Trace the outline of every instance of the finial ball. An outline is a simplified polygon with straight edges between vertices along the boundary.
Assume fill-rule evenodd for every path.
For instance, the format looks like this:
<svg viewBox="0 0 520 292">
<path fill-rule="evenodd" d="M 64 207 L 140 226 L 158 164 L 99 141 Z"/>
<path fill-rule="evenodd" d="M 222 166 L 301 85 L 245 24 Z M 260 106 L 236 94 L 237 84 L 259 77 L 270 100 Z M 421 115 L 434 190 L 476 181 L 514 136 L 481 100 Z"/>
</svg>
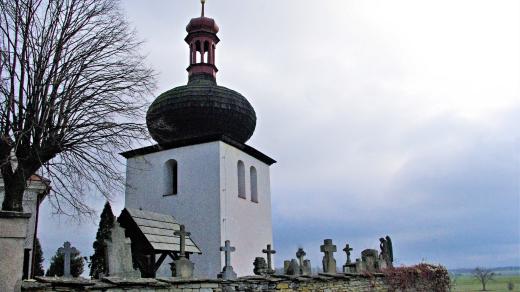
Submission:
<svg viewBox="0 0 520 292">
<path fill-rule="evenodd" d="M 206 0 L 201 0 L 201 3 L 204 4 L 205 4 Z"/>
</svg>

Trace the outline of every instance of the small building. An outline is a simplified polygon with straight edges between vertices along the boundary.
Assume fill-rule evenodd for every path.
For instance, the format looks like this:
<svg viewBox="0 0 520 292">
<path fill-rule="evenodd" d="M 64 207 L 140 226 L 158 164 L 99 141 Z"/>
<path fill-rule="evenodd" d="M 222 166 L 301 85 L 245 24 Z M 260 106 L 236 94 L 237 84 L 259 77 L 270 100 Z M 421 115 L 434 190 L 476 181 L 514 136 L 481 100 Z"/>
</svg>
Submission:
<svg viewBox="0 0 520 292">
<path fill-rule="evenodd" d="M 133 262 L 138 266 L 142 277 L 155 277 L 157 271 L 167 257 L 173 260 L 179 258 L 180 246 L 180 237 L 174 233 L 180 230 L 180 225 L 173 216 L 129 208 L 125 208 L 117 219 L 121 227 L 125 228 L 125 236 L 131 239 L 131 246 Z M 185 250 L 187 258 L 192 254 L 201 254 L 201 251 L 189 236 L 187 236 Z"/>
<path fill-rule="evenodd" d="M 32 175 L 27 183 L 27 187 L 24 193 L 23 200 L 23 212 L 32 214 L 28 221 L 27 234 L 24 245 L 23 275 L 23 279 L 34 278 L 34 268 L 33 264 L 34 260 L 35 239 L 37 236 L 37 232 L 39 213 L 39 207 L 51 189 L 49 180 L 37 175 Z M 0 207 L 3 202 L 5 193 L 4 181 L 0 176 Z"/>
</svg>

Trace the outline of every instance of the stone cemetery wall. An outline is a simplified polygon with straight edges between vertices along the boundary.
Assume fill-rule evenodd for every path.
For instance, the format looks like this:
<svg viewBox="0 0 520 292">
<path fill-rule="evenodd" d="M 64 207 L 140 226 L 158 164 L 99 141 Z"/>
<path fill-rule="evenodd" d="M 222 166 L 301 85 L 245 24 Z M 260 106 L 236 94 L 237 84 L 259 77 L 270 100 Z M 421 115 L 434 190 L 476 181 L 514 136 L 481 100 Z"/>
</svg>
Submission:
<svg viewBox="0 0 520 292">
<path fill-rule="evenodd" d="M 41 277 L 34 281 L 24 281 L 22 291 L 36 291 L 40 292 L 55 291 L 97 291 L 118 292 L 122 291 L 145 292 L 210 292 L 243 291 L 325 291 L 329 292 L 338 291 L 365 291 L 376 292 L 391 291 L 418 292 L 422 291 L 435 292 L 441 292 L 448 291 L 449 279 L 443 278 L 448 275 L 443 273 L 438 274 L 439 280 L 431 277 L 437 274 L 422 271 L 420 265 L 400 271 L 401 267 L 390 273 L 360 274 L 339 274 L 331 275 L 321 274 L 313 276 L 290 276 L 274 275 L 267 277 L 259 276 L 243 277 L 236 280 L 222 280 L 218 279 L 208 280 L 180 280 L 172 278 L 142 279 L 105 278 L 101 280 L 90 280 L 47 278 Z"/>
</svg>

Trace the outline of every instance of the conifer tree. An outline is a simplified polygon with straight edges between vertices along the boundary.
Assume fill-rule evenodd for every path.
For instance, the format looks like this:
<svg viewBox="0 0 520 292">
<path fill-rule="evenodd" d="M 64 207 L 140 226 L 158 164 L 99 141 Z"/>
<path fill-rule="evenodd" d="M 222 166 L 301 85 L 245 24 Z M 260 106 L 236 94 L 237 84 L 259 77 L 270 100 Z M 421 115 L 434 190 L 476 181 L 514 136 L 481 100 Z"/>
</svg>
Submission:
<svg viewBox="0 0 520 292">
<path fill-rule="evenodd" d="M 33 262 L 34 267 L 34 272 L 33 276 L 43 276 L 45 272 L 43 266 L 43 260 L 44 262 L 43 254 L 40 243 L 38 238 L 35 238 L 34 263 Z"/>
<path fill-rule="evenodd" d="M 52 257 L 49 269 L 47 271 L 45 276 L 50 277 L 56 276 L 61 277 L 64 273 L 64 255 L 56 250 L 56 254 Z M 71 254 L 71 263 L 70 272 L 73 277 L 79 277 L 83 273 L 84 269 L 84 259 L 80 255 L 80 251 Z"/>
<path fill-rule="evenodd" d="M 114 216 L 109 202 L 107 201 L 101 214 L 100 218 L 99 227 L 96 235 L 96 239 L 94 243 L 93 242 L 94 254 L 90 258 L 90 276 L 94 278 L 99 278 L 100 274 L 107 274 L 106 265 L 106 251 L 105 240 L 110 238 L 110 231 L 114 224 Z"/>
</svg>

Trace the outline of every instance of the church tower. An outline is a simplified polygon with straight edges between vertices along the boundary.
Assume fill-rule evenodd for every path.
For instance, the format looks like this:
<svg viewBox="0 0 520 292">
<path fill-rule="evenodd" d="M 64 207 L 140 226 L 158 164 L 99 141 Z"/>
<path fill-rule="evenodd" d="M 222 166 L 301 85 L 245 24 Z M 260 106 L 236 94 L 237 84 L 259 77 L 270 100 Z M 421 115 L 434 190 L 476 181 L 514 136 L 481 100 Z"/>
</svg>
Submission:
<svg viewBox="0 0 520 292">
<path fill-rule="evenodd" d="M 188 84 L 174 88 L 159 95 L 148 109 L 146 120 L 149 133 L 158 144 L 122 153 L 127 160 L 125 202 L 125 207 L 144 210 L 172 215 L 191 232 L 191 237 L 202 251 L 202 255 L 192 255 L 196 277 L 216 277 L 225 262 L 219 248 L 228 239 L 237 250 L 232 255 L 232 264 L 238 275 L 252 275 L 254 258 L 262 255 L 262 250 L 268 244 L 272 244 L 272 231 L 270 185 L 270 166 L 276 161 L 244 143 L 253 135 L 256 124 L 256 113 L 246 98 L 237 92 L 217 84 L 216 49 L 220 40 L 217 35 L 219 28 L 214 20 L 204 16 L 204 1 L 201 16 L 190 20 L 186 28 L 188 34 L 185 39 L 189 49 Z"/>
</svg>

